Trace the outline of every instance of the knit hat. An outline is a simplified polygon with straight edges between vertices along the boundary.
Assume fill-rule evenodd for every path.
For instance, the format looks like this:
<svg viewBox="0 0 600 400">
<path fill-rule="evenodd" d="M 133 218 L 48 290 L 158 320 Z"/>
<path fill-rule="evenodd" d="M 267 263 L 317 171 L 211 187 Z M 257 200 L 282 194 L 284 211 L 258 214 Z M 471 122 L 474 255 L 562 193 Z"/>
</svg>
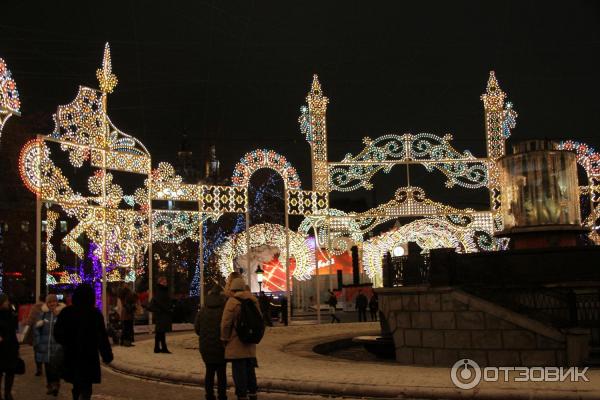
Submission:
<svg viewBox="0 0 600 400">
<path fill-rule="evenodd" d="M 241 278 L 236 278 L 231 282 L 230 289 L 230 290 L 234 292 L 237 291 L 244 291 L 246 286 L 246 282 Z"/>
</svg>

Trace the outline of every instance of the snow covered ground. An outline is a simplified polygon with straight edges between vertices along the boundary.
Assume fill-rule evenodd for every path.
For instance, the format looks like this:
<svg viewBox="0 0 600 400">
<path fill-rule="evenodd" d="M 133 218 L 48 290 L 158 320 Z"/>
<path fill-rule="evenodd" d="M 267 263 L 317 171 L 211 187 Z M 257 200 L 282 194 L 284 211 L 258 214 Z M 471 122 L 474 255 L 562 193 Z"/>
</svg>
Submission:
<svg viewBox="0 0 600 400">
<path fill-rule="evenodd" d="M 402 395 L 413 397 L 433 398 L 464 397 L 466 393 L 452 385 L 449 368 L 408 366 L 391 363 L 361 362 L 339 359 L 314 353 L 312 349 L 315 344 L 353 336 L 372 335 L 379 333 L 379 324 L 375 322 L 321 325 L 310 325 L 268 328 L 264 339 L 258 347 L 257 356 L 259 365 L 257 375 L 261 389 L 289 390 L 293 392 L 319 393 L 387 397 Z M 115 369 L 136 375 L 171 381 L 200 384 L 205 370 L 198 351 L 197 337 L 193 332 L 168 336 L 169 347 L 173 354 L 153 354 L 153 341 L 149 340 L 137 342 L 134 348 L 115 347 Z M 474 393 L 491 395 L 504 393 L 505 397 L 516 398 L 527 396 L 534 398 L 571 398 L 600 398 L 600 371 L 594 370 L 587 373 L 590 382 L 585 383 L 563 382 L 552 383 L 546 382 L 525 383 L 519 382 L 498 383 L 482 382 L 468 397 Z"/>
</svg>

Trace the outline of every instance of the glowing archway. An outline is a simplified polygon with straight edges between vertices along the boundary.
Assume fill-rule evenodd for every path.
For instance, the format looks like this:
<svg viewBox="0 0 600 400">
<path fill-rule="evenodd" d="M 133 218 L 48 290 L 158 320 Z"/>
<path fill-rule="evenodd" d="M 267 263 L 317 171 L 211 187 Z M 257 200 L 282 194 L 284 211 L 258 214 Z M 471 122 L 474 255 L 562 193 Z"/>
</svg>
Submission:
<svg viewBox="0 0 600 400">
<path fill-rule="evenodd" d="M 415 242 L 426 252 L 436 248 L 455 248 L 460 252 L 475 252 L 479 250 L 473 239 L 476 233 L 471 229 L 459 227 L 439 218 L 426 218 L 424 219 L 416 220 L 403 226 L 396 230 L 388 232 L 367 241 L 363 242 L 363 264 L 365 271 L 371 279 L 381 275 L 382 271 L 382 259 L 386 252 L 390 251 L 396 246 L 403 243 L 411 242 Z"/>
<path fill-rule="evenodd" d="M 286 231 L 284 226 L 273 224 L 265 223 L 252 226 L 249 230 L 249 245 L 250 249 L 266 245 L 276 247 L 279 249 L 281 261 L 287 259 L 286 250 L 286 235 L 289 235 L 289 245 L 290 251 L 289 258 L 294 258 L 296 263 L 296 267 L 293 274 L 296 279 L 301 280 L 310 279 L 312 271 L 314 270 L 314 258 L 304 235 L 290 230 Z M 247 233 L 245 231 L 239 234 L 230 236 L 230 238 L 216 250 L 217 264 L 224 277 L 234 270 L 233 262 L 236 257 L 246 255 L 249 250 L 247 246 Z"/>
<path fill-rule="evenodd" d="M 232 178 L 232 182 L 234 186 L 248 186 L 251 176 L 260 169 L 267 168 L 271 169 L 278 173 L 282 178 L 286 189 L 300 189 L 301 182 L 296 170 L 287 160 L 284 156 L 279 154 L 272 150 L 262 149 L 258 149 L 245 154 L 243 158 L 236 165 Z"/>
</svg>

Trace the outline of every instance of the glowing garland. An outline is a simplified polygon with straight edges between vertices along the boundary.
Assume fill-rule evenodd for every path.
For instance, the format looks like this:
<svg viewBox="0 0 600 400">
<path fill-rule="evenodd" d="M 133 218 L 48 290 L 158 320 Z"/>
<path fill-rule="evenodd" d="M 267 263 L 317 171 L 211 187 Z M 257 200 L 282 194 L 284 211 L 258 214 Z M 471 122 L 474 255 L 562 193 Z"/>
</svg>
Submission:
<svg viewBox="0 0 600 400">
<path fill-rule="evenodd" d="M 268 168 L 273 170 L 280 174 L 283 179 L 284 183 L 286 189 L 299 189 L 301 185 L 300 179 L 295 168 L 287 161 L 285 157 L 272 150 L 260 149 L 248 153 L 237 163 L 231 180 L 234 186 L 243 186 L 247 187 L 251 176 L 259 169 Z"/>
</svg>

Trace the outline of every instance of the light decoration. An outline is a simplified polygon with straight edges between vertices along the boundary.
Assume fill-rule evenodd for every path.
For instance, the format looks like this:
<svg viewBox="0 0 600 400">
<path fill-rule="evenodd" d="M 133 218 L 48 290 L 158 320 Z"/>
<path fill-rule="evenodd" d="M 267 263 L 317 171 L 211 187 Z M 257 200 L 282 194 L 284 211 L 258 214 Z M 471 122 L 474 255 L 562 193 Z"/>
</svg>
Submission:
<svg viewBox="0 0 600 400">
<path fill-rule="evenodd" d="M 486 161 L 474 157 L 469 151 L 459 152 L 449 144 L 453 137 L 449 134 L 442 137 L 428 133 L 420 133 L 415 135 L 409 134 L 398 135 L 394 134 L 385 135 L 373 140 L 369 138 L 362 139 L 365 147 L 356 157 L 348 153 L 341 162 L 330 162 L 329 175 L 331 190 L 335 190 L 348 192 L 361 188 L 372 189 L 371 179 L 379 170 L 388 174 L 395 165 L 420 163 L 429 171 L 436 169 L 442 172 L 447 178 L 446 187 L 452 187 L 456 185 L 471 189 L 487 187 L 488 182 Z"/>
<path fill-rule="evenodd" d="M 246 235 L 249 235 L 250 249 L 266 245 L 278 248 L 280 253 L 280 260 L 285 260 L 289 257 L 286 253 L 286 235 L 289 235 L 289 241 L 290 251 L 289 258 L 294 259 L 296 266 L 293 274 L 296 279 L 301 280 L 309 280 L 314 269 L 314 257 L 306 241 L 306 237 L 302 234 L 292 231 L 288 231 L 281 225 L 264 223 L 251 226 L 249 230 L 238 234 L 233 235 L 215 251 L 217 258 L 217 264 L 223 276 L 228 276 L 234 269 L 234 259 L 249 252 Z"/>
<path fill-rule="evenodd" d="M 96 75 L 99 82 L 100 89 L 105 93 L 112 93 L 118 81 L 116 76 L 112 72 L 112 64 L 110 54 L 110 48 L 109 43 L 106 43 L 104 53 L 102 64 L 102 68 L 97 70 Z"/>
<path fill-rule="evenodd" d="M 318 248 L 327 250 L 336 255 L 342 254 L 350 249 L 353 244 L 361 243 L 363 240 L 363 234 L 357 220 L 343 211 L 335 209 L 328 209 L 328 216 L 307 216 L 301 223 L 298 229 L 299 232 L 308 235 L 312 229 L 316 232 L 317 244 Z"/>
<path fill-rule="evenodd" d="M 13 80 L 12 75 L 4 59 L 0 58 L 0 135 L 5 124 L 12 115 L 20 116 L 20 101 L 18 92 L 15 81 Z"/>
<path fill-rule="evenodd" d="M 484 104 L 485 116 L 486 139 L 487 155 L 489 160 L 488 167 L 489 182 L 488 187 L 490 194 L 491 209 L 494 214 L 498 214 L 501 204 L 500 172 L 497 162 L 498 159 L 506 154 L 505 140 L 510 136 L 512 130 L 516 125 L 516 119 L 518 115 L 510 102 L 505 102 L 507 95 L 501 90 L 495 75 L 494 71 L 491 71 L 489 77 L 485 93 L 480 97 Z"/>
<path fill-rule="evenodd" d="M 305 136 L 311 147 L 312 171 L 313 190 L 319 192 L 329 192 L 327 140 L 326 115 L 327 106 L 329 99 L 323 95 L 320 82 L 317 75 L 314 75 L 311 89 L 306 98 L 308 107 L 304 106 L 301 109 L 301 114 L 299 121 L 301 131 Z"/>
<path fill-rule="evenodd" d="M 299 189 L 301 185 L 300 179 L 295 168 L 289 163 L 285 157 L 272 150 L 263 149 L 259 149 L 248 153 L 236 164 L 232 178 L 232 182 L 234 186 L 240 186 L 247 187 L 251 176 L 257 171 L 264 168 L 272 169 L 281 175 L 286 189 Z"/>
<path fill-rule="evenodd" d="M 57 212 L 52 211 L 48 211 L 46 221 L 47 221 L 46 230 L 46 266 L 48 271 L 52 271 L 58 269 L 59 265 L 57 261 L 57 257 L 52 244 L 51 240 L 54 234 L 56 227 L 56 222 L 59 216 Z"/>
<path fill-rule="evenodd" d="M 382 276 L 382 258 L 386 253 L 407 242 L 416 242 L 425 254 L 435 248 L 454 248 L 459 252 L 475 252 L 479 250 L 473 240 L 474 232 L 467 228 L 458 227 L 450 222 L 440 218 L 423 218 L 401 226 L 399 229 L 382 234 L 366 241 L 362 245 L 362 260 L 365 271 L 370 278 L 380 282 L 377 278 Z"/>
<path fill-rule="evenodd" d="M 586 216 L 582 216 L 584 226 L 591 228 L 591 232 L 589 236 L 596 244 L 600 244 L 600 236 L 598 230 L 600 219 L 600 154 L 592 147 L 584 143 L 571 140 L 559 142 L 558 150 L 564 150 L 576 152 L 576 158 L 579 165 L 585 170 L 588 181 L 586 186 L 580 186 L 580 195 L 584 200 L 584 196 L 589 196 L 590 208 L 590 213 Z"/>
</svg>

